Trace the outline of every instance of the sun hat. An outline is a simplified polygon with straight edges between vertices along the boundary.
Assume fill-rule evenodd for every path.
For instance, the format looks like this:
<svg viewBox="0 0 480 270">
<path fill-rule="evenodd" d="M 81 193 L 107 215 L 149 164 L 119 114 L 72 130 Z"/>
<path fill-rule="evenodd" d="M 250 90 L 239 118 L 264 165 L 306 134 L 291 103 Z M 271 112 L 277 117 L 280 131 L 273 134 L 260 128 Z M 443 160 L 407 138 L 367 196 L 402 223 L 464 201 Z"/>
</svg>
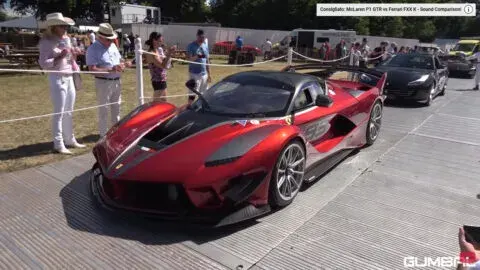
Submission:
<svg viewBox="0 0 480 270">
<path fill-rule="evenodd" d="M 109 39 L 116 39 L 117 37 L 117 35 L 112 26 L 108 23 L 101 23 L 97 32 L 97 35 L 104 38 Z"/>
<path fill-rule="evenodd" d="M 62 13 L 51 13 L 46 16 L 46 24 L 48 27 L 52 26 L 63 25 L 67 25 L 71 26 L 76 24 L 75 23 L 73 19 L 66 17 L 64 17 Z"/>
</svg>

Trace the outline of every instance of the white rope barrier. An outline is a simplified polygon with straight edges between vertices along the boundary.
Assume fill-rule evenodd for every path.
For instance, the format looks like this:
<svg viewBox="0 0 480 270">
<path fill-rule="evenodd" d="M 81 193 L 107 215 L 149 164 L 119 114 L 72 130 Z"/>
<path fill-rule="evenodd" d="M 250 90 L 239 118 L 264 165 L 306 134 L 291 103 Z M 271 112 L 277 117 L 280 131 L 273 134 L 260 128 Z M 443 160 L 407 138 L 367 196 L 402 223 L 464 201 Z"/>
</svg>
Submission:
<svg viewBox="0 0 480 270">
<path fill-rule="evenodd" d="M 194 94 L 180 94 L 178 95 L 170 95 L 158 97 L 143 97 L 143 99 L 152 99 L 159 98 L 157 99 L 164 98 L 169 98 L 182 97 L 186 97 Z"/>
<path fill-rule="evenodd" d="M 295 51 L 292 51 L 293 53 L 306 59 L 309 60 L 317 62 L 323 62 L 327 63 L 330 62 L 335 62 L 343 60 L 348 58 L 349 56 L 350 58 L 350 54 L 345 56 L 345 57 L 337 59 L 331 60 L 323 60 L 311 58 L 301 54 Z"/>
<path fill-rule="evenodd" d="M 386 55 L 393 55 L 390 53 L 386 52 L 378 56 L 373 58 L 363 57 L 361 57 L 367 60 L 375 60 L 380 58 Z"/>
<path fill-rule="evenodd" d="M 115 103 L 110 103 L 88 107 L 83 108 L 70 111 L 66 111 L 57 113 L 53 113 L 47 114 L 21 118 L 5 120 L 0 120 L 0 123 L 6 123 L 32 119 L 48 117 L 56 115 L 70 113 L 75 112 L 88 110 L 102 107 L 109 106 L 115 104 L 120 104 L 123 102 L 113 102 Z"/>
<path fill-rule="evenodd" d="M 316 62 L 325 62 L 323 63 L 331 62 L 335 62 L 346 59 L 346 58 L 350 57 L 350 54 L 342 58 L 331 60 L 323 60 L 311 58 L 294 51 L 292 51 L 293 53 L 306 59 L 309 60 Z M 371 60 L 375 60 L 380 58 L 386 55 L 392 55 L 391 53 L 385 52 L 377 57 L 371 58 L 360 56 L 360 58 L 370 61 Z"/>
<path fill-rule="evenodd" d="M 206 65 L 210 66 L 227 67 L 236 67 L 249 66 L 262 64 L 271 62 L 279 60 L 287 56 L 285 55 L 282 56 L 261 62 L 257 62 L 246 64 L 214 64 L 210 63 L 209 65 L 207 62 L 207 64 L 191 61 L 175 58 L 171 58 L 171 60 L 192 64 Z M 143 54 L 157 55 L 157 54 L 142 50 L 139 51 Z"/>
<path fill-rule="evenodd" d="M 53 73 L 66 74 L 66 75 L 79 73 L 80 74 L 112 74 L 109 72 L 104 72 L 84 71 L 73 71 L 69 72 L 65 71 L 49 70 L 26 69 L 5 69 L 1 68 L 0 71 L 1 72 L 18 72 L 37 73 Z"/>
<path fill-rule="evenodd" d="M 88 107 L 83 108 L 70 111 L 61 112 L 57 113 L 53 113 L 47 114 L 21 118 L 5 120 L 0 120 L 0 124 L 2 123 L 6 123 L 32 119 L 41 118 L 62 114 L 75 112 L 88 110 L 97 108 L 102 107 L 109 106 L 115 104 L 120 104 L 125 102 L 113 102 L 115 103 L 110 103 Z M 183 94 L 179 95 L 169 95 L 158 98 L 167 98 L 184 97 L 191 96 L 188 94 Z M 143 97 L 143 99 L 154 99 L 154 97 Z"/>
</svg>

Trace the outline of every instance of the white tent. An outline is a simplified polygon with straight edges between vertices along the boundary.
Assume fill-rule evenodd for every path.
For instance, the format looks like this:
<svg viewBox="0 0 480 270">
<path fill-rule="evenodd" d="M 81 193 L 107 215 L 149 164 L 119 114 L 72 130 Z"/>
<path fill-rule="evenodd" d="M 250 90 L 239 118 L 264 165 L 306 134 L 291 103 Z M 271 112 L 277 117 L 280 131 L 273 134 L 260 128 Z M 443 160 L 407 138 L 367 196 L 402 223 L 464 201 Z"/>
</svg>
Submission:
<svg viewBox="0 0 480 270">
<path fill-rule="evenodd" d="M 24 17 L 7 21 L 3 22 L 0 23 L 0 27 L 9 28 L 15 28 L 32 29 L 36 29 L 43 26 L 43 22 L 42 21 L 38 21 L 35 16 L 30 16 L 28 17 Z"/>
</svg>

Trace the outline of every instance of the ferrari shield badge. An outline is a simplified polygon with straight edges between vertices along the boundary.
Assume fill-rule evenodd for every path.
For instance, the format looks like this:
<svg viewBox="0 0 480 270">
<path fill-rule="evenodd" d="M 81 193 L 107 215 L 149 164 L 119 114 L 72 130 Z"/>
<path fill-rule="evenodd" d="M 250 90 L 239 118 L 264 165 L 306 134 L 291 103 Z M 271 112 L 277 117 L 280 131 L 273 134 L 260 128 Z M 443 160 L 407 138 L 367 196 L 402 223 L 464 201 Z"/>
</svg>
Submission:
<svg viewBox="0 0 480 270">
<path fill-rule="evenodd" d="M 290 115 L 286 117 L 285 120 L 288 125 L 292 125 L 293 121 L 293 117 Z"/>
</svg>

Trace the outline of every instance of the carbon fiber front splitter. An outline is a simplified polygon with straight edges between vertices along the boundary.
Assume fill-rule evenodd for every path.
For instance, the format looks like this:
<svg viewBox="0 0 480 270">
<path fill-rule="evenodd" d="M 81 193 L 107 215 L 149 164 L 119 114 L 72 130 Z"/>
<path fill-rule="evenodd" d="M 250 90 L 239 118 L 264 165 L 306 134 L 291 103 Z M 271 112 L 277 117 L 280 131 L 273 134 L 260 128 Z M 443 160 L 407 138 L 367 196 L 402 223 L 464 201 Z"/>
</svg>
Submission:
<svg viewBox="0 0 480 270">
<path fill-rule="evenodd" d="M 148 209 L 142 209 L 131 207 L 117 203 L 104 192 L 102 185 L 102 178 L 101 174 L 95 173 L 95 167 L 91 170 L 90 179 L 90 189 L 97 202 L 105 209 L 126 215 L 132 215 L 170 221 L 194 223 L 200 225 L 211 227 L 220 227 L 235 224 L 244 221 L 253 219 L 264 215 L 270 212 L 271 208 L 268 204 L 260 207 L 257 207 L 251 204 L 246 203 L 230 209 L 216 212 L 207 211 L 203 211 L 196 209 L 187 209 L 179 211 L 159 211 Z"/>
</svg>

